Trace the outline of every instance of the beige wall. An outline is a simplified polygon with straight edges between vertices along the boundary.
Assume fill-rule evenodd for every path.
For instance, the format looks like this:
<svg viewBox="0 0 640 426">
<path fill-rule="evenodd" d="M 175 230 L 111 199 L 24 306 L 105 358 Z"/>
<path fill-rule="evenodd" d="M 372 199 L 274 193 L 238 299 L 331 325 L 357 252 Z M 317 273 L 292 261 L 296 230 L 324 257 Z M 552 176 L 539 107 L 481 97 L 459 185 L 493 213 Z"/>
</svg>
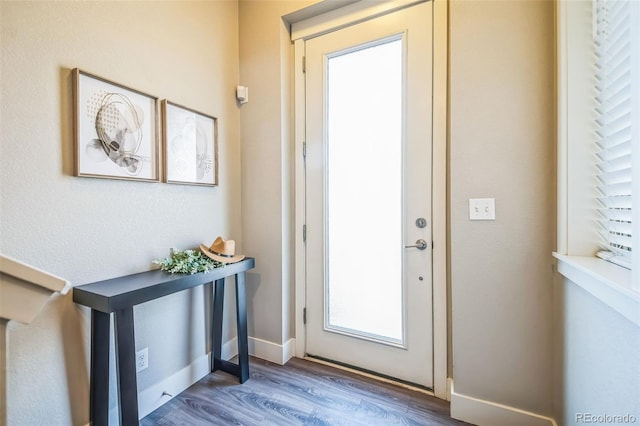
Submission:
<svg viewBox="0 0 640 426">
<path fill-rule="evenodd" d="M 551 415 L 552 336 L 551 329 L 552 305 L 552 253 L 554 246 L 555 187 L 554 4 L 550 1 L 468 1 L 452 0 L 450 7 L 450 189 L 453 376 L 457 393 L 545 415 Z M 496 221 L 473 221 L 468 220 L 468 198 L 494 197 L 496 201 Z"/>
<path fill-rule="evenodd" d="M 281 17 L 315 2 L 303 0 L 281 1 L 263 1 L 241 0 L 239 4 L 240 28 L 240 82 L 250 88 L 250 102 L 241 106 L 242 142 L 242 190 L 243 232 L 246 250 L 252 253 L 260 253 L 255 270 L 248 278 L 250 296 L 249 335 L 281 345 L 293 337 L 293 317 L 294 305 L 293 270 L 293 123 L 293 47 L 286 27 Z"/>
<path fill-rule="evenodd" d="M 76 284 L 148 269 L 151 258 L 166 255 L 168 248 L 192 246 L 221 234 L 239 240 L 242 251 L 257 257 L 257 270 L 249 277 L 250 335 L 280 345 L 292 336 L 293 290 L 292 286 L 291 195 L 291 50 L 281 16 L 312 3 L 304 1 L 241 1 L 238 8 L 235 2 L 125 3 L 0 3 L 2 55 L 1 202 L 1 251 L 68 279 Z M 551 259 L 554 237 L 554 180 L 553 3 L 541 1 L 496 2 L 454 0 L 451 4 L 451 88 L 450 183 L 453 370 L 456 392 L 548 415 L 551 410 Z M 76 66 L 150 93 L 220 117 L 220 187 L 216 189 L 71 177 L 71 94 L 69 69 Z M 10 417 L 18 424 L 60 423 L 87 423 L 88 378 L 87 374 L 88 316 L 65 296 L 54 299 L 32 327 L 9 324 L 8 358 L 19 361 L 9 372 Z M 193 308 L 202 305 L 201 294 L 185 295 L 137 309 L 139 347 L 149 346 L 151 367 L 140 375 L 141 388 L 165 378 L 206 350 Z M 496 197 L 496 222 L 468 222 L 466 201 L 471 197 Z M 238 83 L 250 86 L 250 102 L 238 109 L 233 99 L 233 87 Z M 47 365 L 51 368 L 30 373 L 33 365 Z M 168 347 L 168 336 L 180 344 Z M 55 384 L 44 388 L 37 381 Z"/>
<path fill-rule="evenodd" d="M 150 269 L 152 259 L 168 255 L 169 247 L 186 248 L 211 242 L 218 234 L 241 241 L 240 118 L 233 94 L 239 75 L 237 3 L 233 1 L 211 2 L 4 2 L 0 2 L 0 35 L 2 44 L 0 158 L 1 252 L 79 284 Z M 210 188 L 72 177 L 72 96 L 70 71 L 74 66 L 137 89 L 219 117 L 219 188 Z M 30 327 L 11 322 L 7 328 L 7 391 L 9 424 L 24 425 L 88 423 L 88 366 L 89 314 L 72 303 L 70 295 L 54 298 Z M 140 306 L 135 312 L 137 348 L 148 347 L 150 367 L 139 375 L 140 391 L 173 374 L 207 352 L 207 335 L 203 327 L 204 303 L 201 291 L 193 291 Z"/>
<path fill-rule="evenodd" d="M 569 280 L 559 277 L 555 290 L 556 318 L 554 324 L 557 336 L 557 343 L 555 350 L 557 363 L 554 378 L 556 382 L 555 417 L 559 425 L 578 425 L 585 422 L 577 421 L 576 414 L 589 413 L 597 415 L 623 416 L 627 415 L 635 417 L 635 424 L 640 418 L 640 328 L 624 317 L 613 310 L 584 289 Z"/>
<path fill-rule="evenodd" d="M 554 73 L 553 4 L 549 2 L 480 2 L 454 1 L 451 5 L 451 153 L 450 164 L 454 369 L 455 391 L 543 414 L 551 415 L 551 369 L 552 259 L 554 235 Z M 255 300 L 251 335 L 274 342 L 281 334 L 285 342 L 287 309 L 292 309 L 286 286 L 290 283 L 285 266 L 290 260 L 286 247 L 288 186 L 286 159 L 291 150 L 286 121 L 288 86 L 284 77 L 287 45 L 283 42 L 281 15 L 296 9 L 296 2 L 240 1 L 241 83 L 250 87 L 250 102 L 242 107 L 243 185 L 243 233 L 250 251 L 260 253 Z M 498 220 L 490 223 L 468 222 L 467 200 L 471 197 L 496 197 Z M 282 314 L 273 314 L 275 306 L 282 306 Z"/>
</svg>

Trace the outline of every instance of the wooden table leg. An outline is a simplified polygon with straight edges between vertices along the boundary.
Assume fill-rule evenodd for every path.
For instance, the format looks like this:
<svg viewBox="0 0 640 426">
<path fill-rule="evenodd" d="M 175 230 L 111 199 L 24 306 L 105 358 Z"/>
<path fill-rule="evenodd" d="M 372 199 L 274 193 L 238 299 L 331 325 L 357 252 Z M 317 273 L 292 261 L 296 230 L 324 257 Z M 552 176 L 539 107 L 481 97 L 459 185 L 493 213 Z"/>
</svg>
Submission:
<svg viewBox="0 0 640 426">
<path fill-rule="evenodd" d="M 213 350 L 211 362 L 211 371 L 214 372 L 221 368 L 222 361 L 221 357 L 222 339 L 223 312 L 224 304 L 224 285 L 225 279 L 215 280 L 214 295 L 213 317 L 212 334 Z"/>
<path fill-rule="evenodd" d="M 245 280 L 244 273 L 236 274 L 236 294 L 238 345 L 238 353 L 239 363 L 235 364 L 221 358 L 222 336 L 223 311 L 224 301 L 224 279 L 218 280 L 215 283 L 213 322 L 212 332 L 213 336 L 212 372 L 220 370 L 236 376 L 242 384 L 249 379 L 248 337 L 247 332 L 246 307 Z"/>
<path fill-rule="evenodd" d="M 243 383 L 249 379 L 249 368 L 248 345 L 247 323 L 246 306 L 245 275 L 243 272 L 236 274 L 236 301 L 238 344 L 239 370 L 239 375 L 240 383 Z"/>
<path fill-rule="evenodd" d="M 91 309 L 91 359 L 90 382 L 90 418 L 92 426 L 108 426 L 109 404 L 109 362 L 110 340 L 110 314 Z"/>
<path fill-rule="evenodd" d="M 135 360 L 135 345 L 134 328 L 133 307 L 129 307 L 115 312 L 115 339 L 116 361 L 118 377 L 118 385 L 120 424 L 122 426 L 138 425 L 138 415 L 137 384 Z"/>
</svg>

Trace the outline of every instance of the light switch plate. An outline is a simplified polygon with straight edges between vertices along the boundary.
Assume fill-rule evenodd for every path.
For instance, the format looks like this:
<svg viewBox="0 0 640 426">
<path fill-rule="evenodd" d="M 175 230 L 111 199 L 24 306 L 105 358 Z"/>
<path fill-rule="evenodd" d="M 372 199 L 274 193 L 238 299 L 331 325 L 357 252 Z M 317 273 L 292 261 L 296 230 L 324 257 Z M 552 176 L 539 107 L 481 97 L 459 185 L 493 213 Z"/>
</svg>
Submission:
<svg viewBox="0 0 640 426">
<path fill-rule="evenodd" d="M 477 198 L 475 199 L 469 199 L 469 220 L 495 220 L 495 198 Z"/>
</svg>

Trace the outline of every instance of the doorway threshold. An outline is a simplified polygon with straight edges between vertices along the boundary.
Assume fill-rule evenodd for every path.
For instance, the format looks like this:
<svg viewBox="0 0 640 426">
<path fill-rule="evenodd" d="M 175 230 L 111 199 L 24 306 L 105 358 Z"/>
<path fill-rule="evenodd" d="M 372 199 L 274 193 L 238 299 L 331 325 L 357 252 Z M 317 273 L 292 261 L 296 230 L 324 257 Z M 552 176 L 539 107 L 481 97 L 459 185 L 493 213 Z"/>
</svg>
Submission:
<svg viewBox="0 0 640 426">
<path fill-rule="evenodd" d="M 347 364 L 310 354 L 307 354 L 302 358 L 308 361 L 328 366 L 356 374 L 382 382 L 425 394 L 431 396 L 435 396 L 433 389 L 399 379 Z"/>
</svg>

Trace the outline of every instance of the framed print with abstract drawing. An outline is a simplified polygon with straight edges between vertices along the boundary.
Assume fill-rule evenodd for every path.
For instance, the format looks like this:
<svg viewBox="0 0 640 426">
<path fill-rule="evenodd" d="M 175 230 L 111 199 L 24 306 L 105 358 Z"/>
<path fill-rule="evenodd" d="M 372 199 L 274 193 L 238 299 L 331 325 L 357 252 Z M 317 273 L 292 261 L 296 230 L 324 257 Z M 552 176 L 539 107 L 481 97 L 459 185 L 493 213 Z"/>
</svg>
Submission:
<svg viewBox="0 0 640 426">
<path fill-rule="evenodd" d="M 162 103 L 164 133 L 163 134 L 164 156 L 164 182 L 173 183 L 214 186 L 218 186 L 217 135 L 217 118 L 193 110 L 165 100 Z"/>
<path fill-rule="evenodd" d="M 76 68 L 73 72 L 75 121 L 74 126 L 75 156 L 75 176 L 104 178 L 152 181 L 160 181 L 160 153 L 158 117 L 158 99 L 154 97 L 82 71 Z"/>
</svg>

